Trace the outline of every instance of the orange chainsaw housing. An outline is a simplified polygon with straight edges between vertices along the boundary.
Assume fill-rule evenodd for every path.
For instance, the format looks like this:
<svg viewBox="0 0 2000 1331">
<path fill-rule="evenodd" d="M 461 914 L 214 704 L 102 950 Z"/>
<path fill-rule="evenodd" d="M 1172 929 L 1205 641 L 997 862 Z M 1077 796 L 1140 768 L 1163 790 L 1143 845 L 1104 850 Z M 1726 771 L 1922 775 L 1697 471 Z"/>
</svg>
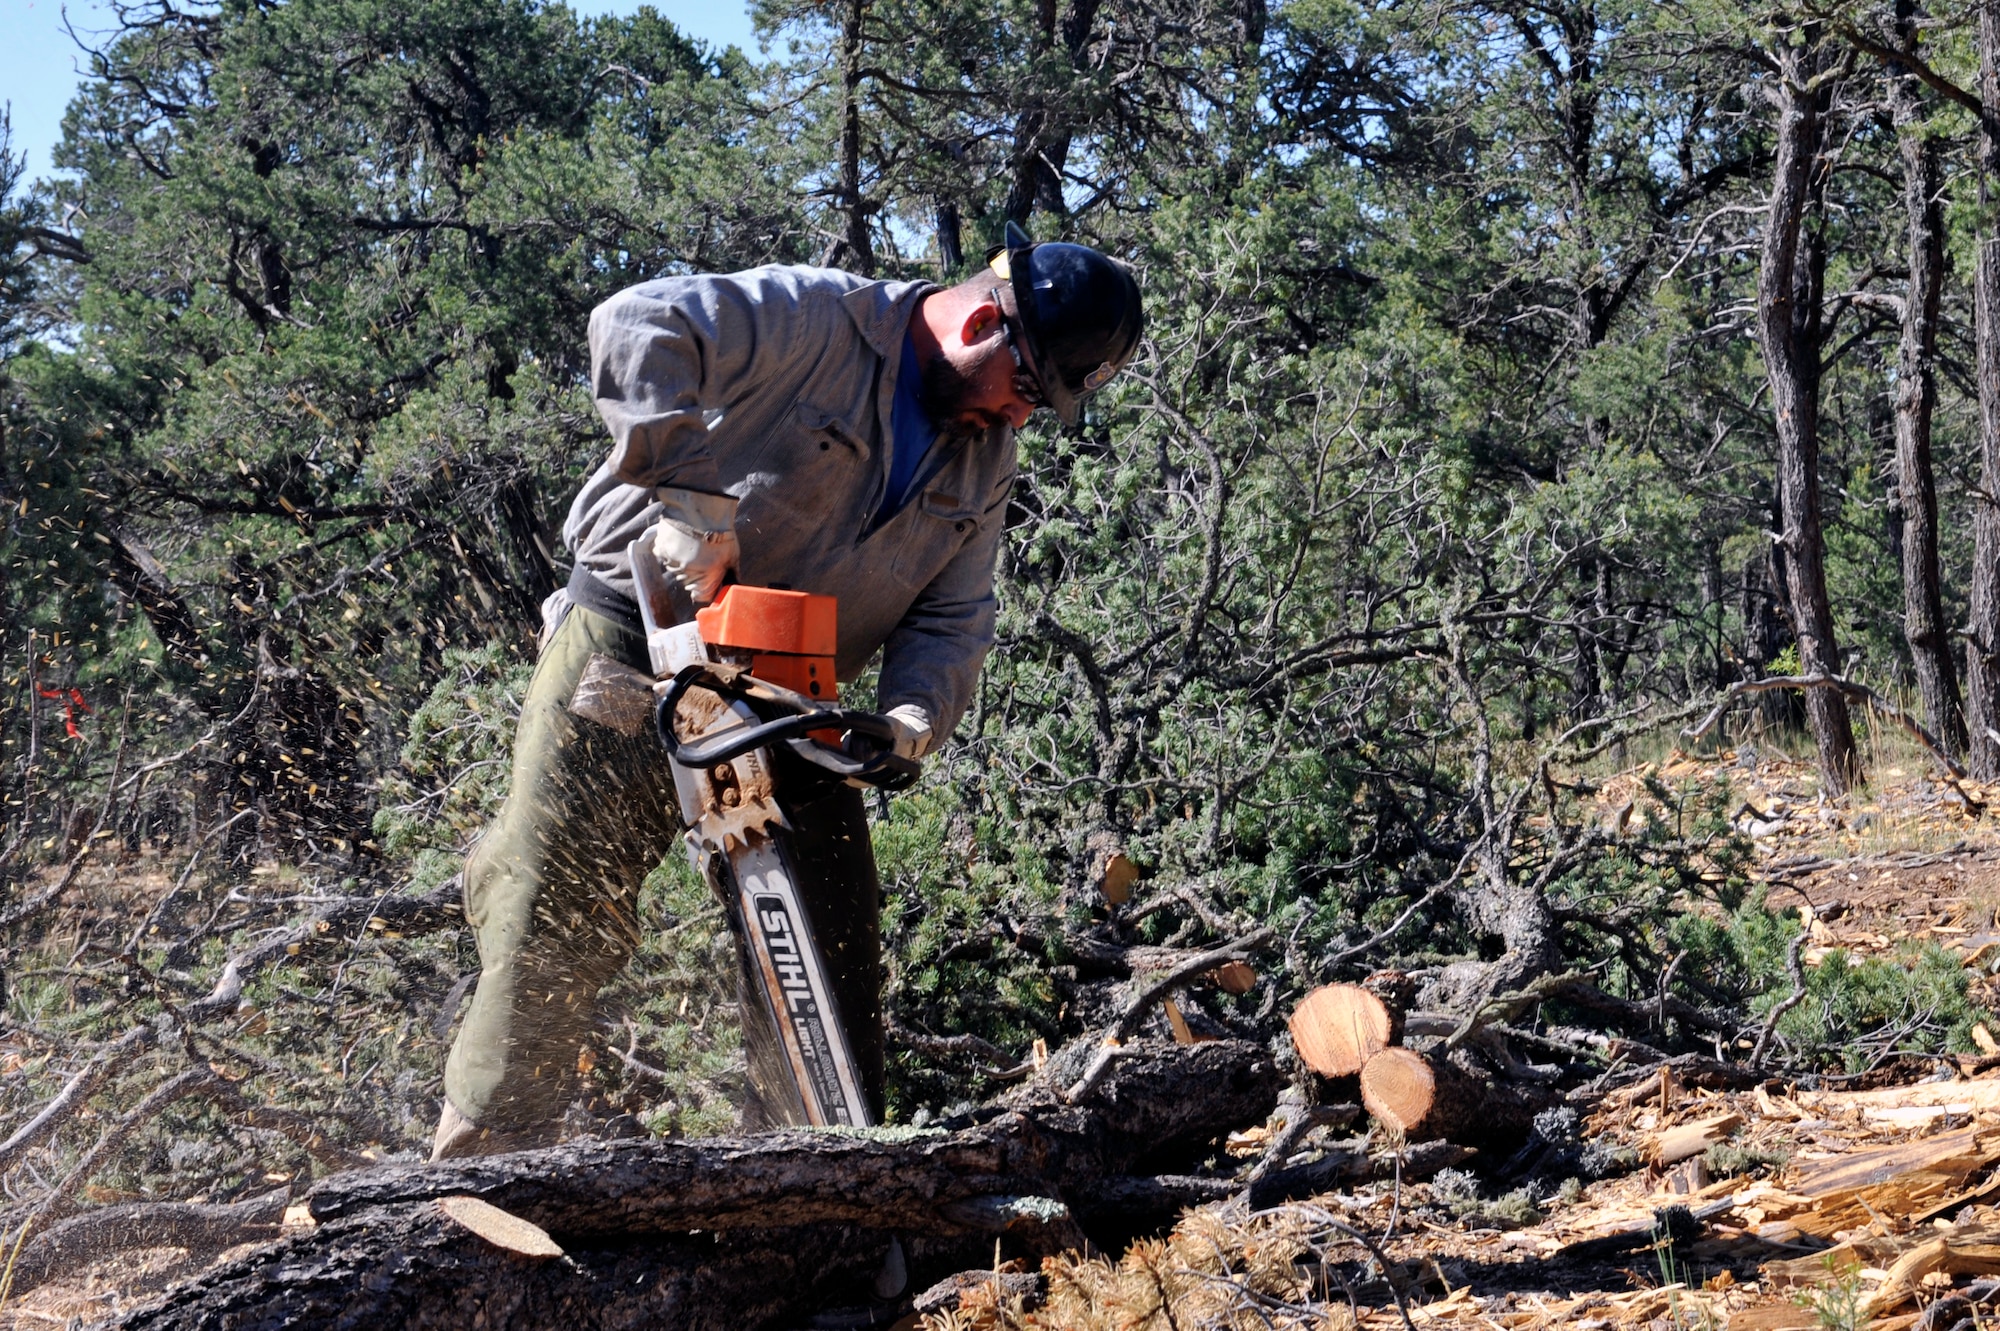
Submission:
<svg viewBox="0 0 2000 1331">
<path fill-rule="evenodd" d="M 752 675 L 827 703 L 836 700 L 837 598 L 800 592 L 734 584 L 724 587 L 714 604 L 696 611 L 696 625 L 701 639 L 739 664 L 747 664 Z"/>
</svg>

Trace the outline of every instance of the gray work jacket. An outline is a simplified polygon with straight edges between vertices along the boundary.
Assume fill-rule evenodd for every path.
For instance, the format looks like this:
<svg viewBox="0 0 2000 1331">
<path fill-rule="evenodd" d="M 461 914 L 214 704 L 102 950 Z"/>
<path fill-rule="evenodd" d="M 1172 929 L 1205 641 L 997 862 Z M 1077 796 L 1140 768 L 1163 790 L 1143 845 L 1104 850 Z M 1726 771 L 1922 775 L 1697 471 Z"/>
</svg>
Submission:
<svg viewBox="0 0 2000 1331">
<path fill-rule="evenodd" d="M 736 495 L 741 581 L 838 597 L 838 677 L 849 681 L 882 650 L 878 706 L 922 705 L 942 739 L 967 709 L 994 632 L 993 569 L 1017 461 L 1011 428 L 937 439 L 905 506 L 875 527 L 892 461 L 891 409 L 905 331 L 927 284 L 874 282 L 837 270 L 773 266 L 730 275 L 665 278 L 622 291 L 595 309 L 589 323 L 594 396 L 614 441 L 609 460 L 591 476 L 572 506 L 563 534 L 580 567 L 627 598 L 634 595 L 626 548 L 659 515 L 651 487 L 667 485 Z"/>
</svg>

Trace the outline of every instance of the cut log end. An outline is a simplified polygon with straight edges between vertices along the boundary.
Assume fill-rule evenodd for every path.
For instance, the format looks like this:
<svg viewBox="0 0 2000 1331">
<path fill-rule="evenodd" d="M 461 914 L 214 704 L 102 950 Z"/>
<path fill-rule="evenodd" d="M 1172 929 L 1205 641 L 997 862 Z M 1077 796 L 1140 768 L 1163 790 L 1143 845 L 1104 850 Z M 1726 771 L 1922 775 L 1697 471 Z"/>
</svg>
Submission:
<svg viewBox="0 0 2000 1331">
<path fill-rule="evenodd" d="M 1360 1072 L 1370 1056 L 1389 1047 L 1393 1028 L 1390 1013 L 1381 999 L 1358 985 L 1333 984 L 1320 987 L 1309 994 L 1292 1013 L 1289 1024 L 1294 1044 L 1301 1058 L 1316 1072 L 1325 1077 L 1346 1077 Z"/>
<path fill-rule="evenodd" d="M 1405 1134 L 1413 1133 L 1430 1118 L 1437 1099 L 1436 1079 L 1430 1066 L 1420 1055 L 1408 1049 L 1390 1048 L 1373 1053 L 1360 1070 L 1360 1088 L 1363 1104 L 1378 1121 Z"/>
<path fill-rule="evenodd" d="M 1239 960 L 1230 960 L 1210 973 L 1210 977 L 1217 986 L 1225 992 L 1239 996 L 1247 994 L 1255 987 L 1257 979 L 1255 970 L 1246 963 Z"/>
<path fill-rule="evenodd" d="M 497 1247 L 528 1257 L 561 1257 L 564 1252 L 541 1227 L 473 1196 L 453 1196 L 441 1199 L 439 1204 L 443 1212 L 454 1221 Z"/>
<path fill-rule="evenodd" d="M 1121 905 L 1130 901 L 1132 887 L 1141 875 L 1138 866 L 1124 854 L 1114 852 L 1107 856 L 1099 866 L 1098 889 L 1106 904 Z"/>
</svg>

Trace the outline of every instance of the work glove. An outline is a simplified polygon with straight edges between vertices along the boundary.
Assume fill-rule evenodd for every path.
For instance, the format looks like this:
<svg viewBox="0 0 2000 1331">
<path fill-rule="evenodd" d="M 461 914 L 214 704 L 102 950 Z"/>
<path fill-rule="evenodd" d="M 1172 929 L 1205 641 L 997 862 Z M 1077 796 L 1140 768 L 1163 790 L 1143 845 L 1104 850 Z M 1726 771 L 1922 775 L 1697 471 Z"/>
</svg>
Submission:
<svg viewBox="0 0 2000 1331">
<path fill-rule="evenodd" d="M 931 718 L 924 708 L 915 704 L 905 704 L 892 709 L 885 714 L 894 732 L 893 749 L 898 756 L 914 760 L 924 758 L 932 747 L 934 736 Z"/>
<path fill-rule="evenodd" d="M 738 565 L 740 552 L 733 525 L 738 501 L 732 496 L 662 486 L 655 493 L 662 507 L 662 520 L 655 530 L 653 550 L 667 576 L 681 585 L 697 605 L 712 602 L 729 571 Z"/>
</svg>

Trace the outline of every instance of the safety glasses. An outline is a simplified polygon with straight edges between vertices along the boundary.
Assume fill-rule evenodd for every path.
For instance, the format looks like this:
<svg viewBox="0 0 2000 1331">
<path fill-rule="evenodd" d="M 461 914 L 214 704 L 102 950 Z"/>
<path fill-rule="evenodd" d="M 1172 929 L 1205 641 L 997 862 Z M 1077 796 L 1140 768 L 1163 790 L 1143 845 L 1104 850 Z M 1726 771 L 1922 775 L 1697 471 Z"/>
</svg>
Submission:
<svg viewBox="0 0 2000 1331">
<path fill-rule="evenodd" d="M 1005 315 L 999 288 L 992 288 L 989 292 L 996 309 L 1001 310 L 1000 323 L 1005 343 L 1015 366 L 1012 384 L 1015 393 L 1032 408 L 1039 408 L 1047 403 L 1039 380 L 1027 364 L 1016 342 L 1011 321 Z"/>
</svg>

